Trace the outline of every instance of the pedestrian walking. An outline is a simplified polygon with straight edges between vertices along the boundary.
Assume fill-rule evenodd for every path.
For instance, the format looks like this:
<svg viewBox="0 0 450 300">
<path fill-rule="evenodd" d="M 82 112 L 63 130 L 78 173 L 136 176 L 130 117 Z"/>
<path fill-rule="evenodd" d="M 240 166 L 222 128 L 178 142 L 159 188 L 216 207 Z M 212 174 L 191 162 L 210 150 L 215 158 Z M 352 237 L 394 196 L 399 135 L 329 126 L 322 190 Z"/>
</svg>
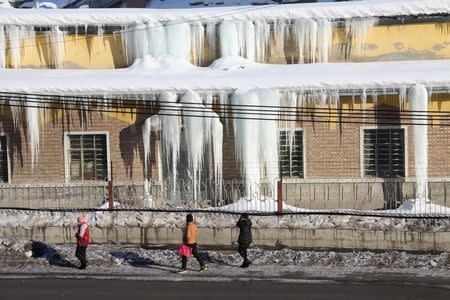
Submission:
<svg viewBox="0 0 450 300">
<path fill-rule="evenodd" d="M 86 216 L 82 216 L 77 219 L 78 227 L 77 233 L 75 235 L 77 241 L 77 245 L 75 255 L 77 257 L 81 264 L 79 268 L 81 270 L 85 269 L 87 266 L 88 262 L 86 256 L 87 249 L 89 245 L 90 241 L 90 233 L 88 224 L 86 222 Z"/>
<path fill-rule="evenodd" d="M 238 248 L 238 252 L 242 257 L 244 260 L 241 266 L 243 268 L 247 268 L 252 263 L 248 260 L 247 251 L 247 250 L 252 242 L 252 236 L 251 229 L 252 223 L 247 213 L 243 213 L 245 214 L 242 214 L 238 221 L 236 225 L 239 229 Z"/>
<path fill-rule="evenodd" d="M 200 265 L 200 271 L 206 270 L 205 264 L 198 254 L 197 245 L 198 231 L 198 227 L 193 218 L 192 214 L 188 214 L 186 217 L 186 227 L 183 236 L 183 241 L 184 245 L 188 246 L 192 250 L 192 254 L 197 260 Z M 181 274 L 187 272 L 187 266 L 188 256 L 182 255 L 182 268 L 177 272 Z"/>
</svg>

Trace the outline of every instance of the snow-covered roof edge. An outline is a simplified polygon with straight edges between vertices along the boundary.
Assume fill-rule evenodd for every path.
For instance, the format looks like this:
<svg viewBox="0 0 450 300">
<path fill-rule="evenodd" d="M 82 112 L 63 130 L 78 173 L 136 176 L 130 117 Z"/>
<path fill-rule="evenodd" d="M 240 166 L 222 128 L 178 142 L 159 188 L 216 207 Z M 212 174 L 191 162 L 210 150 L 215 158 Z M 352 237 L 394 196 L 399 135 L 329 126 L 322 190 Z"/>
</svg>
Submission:
<svg viewBox="0 0 450 300">
<path fill-rule="evenodd" d="M 168 90 L 177 91 L 195 90 L 200 91 L 232 91 L 236 89 L 267 88 L 290 90 L 348 90 L 352 91 L 368 89 L 373 90 L 383 90 L 404 88 L 419 83 L 433 89 L 450 90 L 450 60 L 354 63 L 305 64 L 299 65 L 276 65 L 260 64 L 238 57 L 225 57 L 217 60 L 209 67 L 196 67 L 185 60 L 163 55 L 156 59 L 148 56 L 144 59 L 138 59 L 131 67 L 123 69 L 75 70 L 62 69 L 50 70 L 26 69 L 0 69 L 0 92 L 59 94 L 145 94 Z"/>
<path fill-rule="evenodd" d="M 211 22 L 229 19 L 246 20 L 281 19 L 296 19 L 301 18 L 324 19 L 340 19 L 374 17 L 389 17 L 396 16 L 450 14 L 450 0 L 366 0 L 368 1 L 319 3 L 280 5 L 221 7 L 188 9 L 92 9 L 38 10 L 12 10 L 0 9 L 0 25 L 35 25 L 46 26 L 57 25 L 61 26 L 80 25 L 101 25 L 120 26 L 138 23 L 194 21 Z"/>
</svg>

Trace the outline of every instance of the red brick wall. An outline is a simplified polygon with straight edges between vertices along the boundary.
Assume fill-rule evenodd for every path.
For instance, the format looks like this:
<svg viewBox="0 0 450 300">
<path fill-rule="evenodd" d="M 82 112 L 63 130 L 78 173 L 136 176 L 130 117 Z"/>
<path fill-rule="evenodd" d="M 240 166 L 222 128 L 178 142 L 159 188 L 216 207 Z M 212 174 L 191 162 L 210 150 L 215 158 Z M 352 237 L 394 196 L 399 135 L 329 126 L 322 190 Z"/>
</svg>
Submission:
<svg viewBox="0 0 450 300">
<path fill-rule="evenodd" d="M 26 130 L 24 124 L 16 131 L 13 126 L 9 112 L 0 112 L 0 133 L 8 133 L 10 137 L 10 148 L 12 155 L 11 165 L 12 183 L 24 183 L 58 181 L 64 181 L 65 176 L 64 149 L 64 132 L 71 131 L 102 131 L 109 132 L 110 157 L 113 164 L 114 180 L 143 181 L 143 167 L 144 155 L 141 128 L 144 118 L 140 118 L 135 125 L 114 117 L 110 117 L 97 113 L 93 113 L 81 123 L 78 113 L 71 113 L 69 118 L 54 117 L 52 121 L 47 122 L 41 131 L 39 162 L 32 170 Z M 305 137 L 305 168 L 306 178 L 359 178 L 361 173 L 360 158 L 360 131 L 363 126 L 374 126 L 384 124 L 385 120 L 374 115 L 373 111 L 367 109 L 365 122 L 374 124 L 332 124 L 306 121 L 297 123 L 297 128 L 303 128 Z M 429 127 L 429 176 L 445 177 L 450 175 L 450 128 L 439 125 Z M 240 165 L 235 158 L 233 132 L 231 127 L 224 135 L 223 156 L 223 174 L 225 179 L 239 178 Z M 406 125 L 407 131 L 408 169 L 406 174 L 410 177 L 414 177 L 414 155 L 412 126 Z M 152 167 L 151 174 L 152 178 L 158 178 L 156 162 L 155 139 L 152 139 Z M 361 119 L 344 119 L 348 121 L 361 122 Z"/>
<path fill-rule="evenodd" d="M 32 169 L 30 151 L 27 142 L 26 126 L 22 124 L 19 130 L 14 130 L 12 120 L 4 115 L 1 122 L 0 132 L 9 134 L 11 161 L 11 177 L 13 183 L 24 183 L 58 181 L 64 181 L 65 177 L 64 146 L 64 133 L 72 131 L 100 131 L 109 133 L 109 143 L 110 159 L 113 166 L 113 172 L 114 180 L 126 180 L 143 181 L 143 174 L 144 154 L 141 128 L 142 122 L 138 121 L 135 125 L 131 125 L 127 122 L 111 117 L 97 113 L 92 113 L 82 122 L 78 113 L 72 113 L 69 118 L 57 117 L 46 123 L 40 131 L 40 150 L 37 164 Z M 152 167 L 151 174 L 157 176 L 155 159 L 156 151 L 152 152 Z"/>
</svg>

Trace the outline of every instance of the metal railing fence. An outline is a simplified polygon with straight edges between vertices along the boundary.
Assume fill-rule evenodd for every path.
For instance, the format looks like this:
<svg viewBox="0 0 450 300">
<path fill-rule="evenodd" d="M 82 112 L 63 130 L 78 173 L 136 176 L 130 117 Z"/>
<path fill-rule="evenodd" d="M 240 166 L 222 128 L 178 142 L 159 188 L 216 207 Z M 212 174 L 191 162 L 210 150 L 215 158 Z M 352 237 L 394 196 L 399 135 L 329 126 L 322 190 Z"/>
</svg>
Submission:
<svg viewBox="0 0 450 300">
<path fill-rule="evenodd" d="M 114 182 L 110 194 L 107 182 L 85 182 L 20 184 L 0 184 L 0 208 L 55 209 L 110 209 L 108 194 L 112 195 L 114 209 L 159 209 L 163 210 L 192 209 L 204 209 L 234 212 L 275 212 L 282 213 L 338 211 L 342 213 L 358 211 L 384 213 L 450 214 L 450 179 L 428 179 L 428 201 L 410 201 L 416 198 L 416 184 L 414 180 L 346 179 L 305 179 L 297 180 L 287 179 L 281 182 L 281 192 L 279 192 L 277 182 L 250 183 L 242 180 L 224 180 L 221 185 L 209 180 L 196 183 L 184 180 L 173 181 L 169 179 L 163 182 L 158 181 L 140 182 Z M 278 206 L 278 197 L 282 198 L 282 206 Z"/>
</svg>

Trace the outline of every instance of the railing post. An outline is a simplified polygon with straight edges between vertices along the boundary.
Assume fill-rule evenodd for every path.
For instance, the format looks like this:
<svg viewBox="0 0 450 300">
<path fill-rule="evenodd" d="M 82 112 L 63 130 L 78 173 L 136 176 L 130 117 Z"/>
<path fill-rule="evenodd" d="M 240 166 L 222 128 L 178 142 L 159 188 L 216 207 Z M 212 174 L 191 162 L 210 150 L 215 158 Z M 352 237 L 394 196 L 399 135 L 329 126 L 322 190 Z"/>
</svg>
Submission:
<svg viewBox="0 0 450 300">
<path fill-rule="evenodd" d="M 282 190 L 282 181 L 281 179 L 277 181 L 277 195 L 278 199 L 277 204 L 277 214 L 279 215 L 283 214 L 283 207 Z"/>
<path fill-rule="evenodd" d="M 113 194 L 113 166 L 111 161 L 111 167 L 110 178 L 108 182 L 108 195 L 109 209 L 114 209 Z"/>
</svg>

